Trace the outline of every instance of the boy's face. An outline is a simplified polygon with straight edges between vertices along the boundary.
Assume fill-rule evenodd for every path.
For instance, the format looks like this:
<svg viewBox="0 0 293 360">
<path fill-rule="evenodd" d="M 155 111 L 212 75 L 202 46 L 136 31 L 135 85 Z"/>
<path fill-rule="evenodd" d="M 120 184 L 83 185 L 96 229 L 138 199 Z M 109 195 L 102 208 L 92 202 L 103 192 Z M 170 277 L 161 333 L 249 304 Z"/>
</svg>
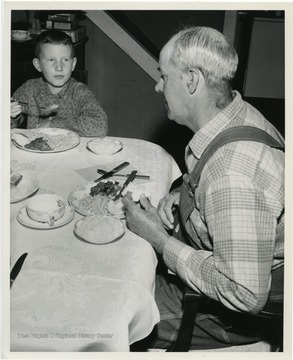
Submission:
<svg viewBox="0 0 293 360">
<path fill-rule="evenodd" d="M 76 58 L 72 58 L 71 54 L 71 50 L 70 46 L 65 45 L 61 44 L 42 44 L 39 59 L 35 58 L 33 61 L 34 66 L 38 71 L 43 73 L 43 75 L 47 82 L 50 89 L 53 94 L 57 94 L 69 80 L 71 76 L 71 74 L 75 67 L 77 60 Z"/>
</svg>

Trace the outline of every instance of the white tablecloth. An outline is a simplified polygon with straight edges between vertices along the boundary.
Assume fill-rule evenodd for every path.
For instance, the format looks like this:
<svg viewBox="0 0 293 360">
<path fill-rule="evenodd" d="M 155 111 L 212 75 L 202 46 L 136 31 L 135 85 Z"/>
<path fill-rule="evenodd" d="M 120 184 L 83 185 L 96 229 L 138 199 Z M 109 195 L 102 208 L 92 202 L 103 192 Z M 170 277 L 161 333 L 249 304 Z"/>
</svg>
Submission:
<svg viewBox="0 0 293 360">
<path fill-rule="evenodd" d="M 159 314 L 154 298 L 155 271 L 157 260 L 153 249 L 146 241 L 127 230 L 121 239 L 108 244 L 98 245 L 88 243 L 77 238 L 73 232 L 74 223 L 83 216 L 76 213 L 72 221 L 63 227 L 47 230 L 34 229 L 23 226 L 16 219 L 17 212 L 25 205 L 28 199 L 11 205 L 10 241 L 11 265 L 26 251 L 28 255 L 22 269 L 11 289 L 10 335 L 11 351 L 129 351 L 129 345 L 147 336 L 159 320 Z M 180 175 L 180 170 L 171 156 L 159 146 L 142 140 L 122 138 L 118 138 L 123 144 L 123 150 L 111 156 L 99 156 L 89 151 L 85 146 L 90 139 L 81 138 L 81 143 L 75 148 L 68 151 L 52 154 L 40 154 L 21 150 L 11 145 L 11 167 L 38 179 L 40 187 L 37 193 L 56 193 L 67 199 L 70 191 L 79 185 L 87 182 L 85 169 L 91 167 L 109 168 L 123 161 L 129 161 L 131 165 L 123 171 L 137 169 L 138 173 L 150 175 L 151 181 L 136 180 L 136 183 L 142 184 L 151 195 L 152 203 L 156 206 L 160 198 L 166 194 L 173 180 Z"/>
</svg>

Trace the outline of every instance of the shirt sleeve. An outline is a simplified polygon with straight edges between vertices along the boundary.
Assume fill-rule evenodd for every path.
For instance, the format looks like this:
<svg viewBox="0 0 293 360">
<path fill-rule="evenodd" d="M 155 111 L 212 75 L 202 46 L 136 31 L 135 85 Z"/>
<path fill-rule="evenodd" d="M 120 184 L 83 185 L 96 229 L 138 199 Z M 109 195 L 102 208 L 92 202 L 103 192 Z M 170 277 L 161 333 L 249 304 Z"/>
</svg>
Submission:
<svg viewBox="0 0 293 360">
<path fill-rule="evenodd" d="M 81 83 L 77 83 L 75 89 L 73 93 L 73 100 L 76 110 L 77 108 L 79 114 L 68 117 L 57 116 L 57 117 L 51 120 L 50 127 L 65 128 L 77 132 L 81 136 L 92 136 L 103 137 L 108 134 L 108 120 L 107 115 L 100 103 L 95 97 L 91 90 L 85 85 Z"/>
<path fill-rule="evenodd" d="M 232 176 L 224 176 L 212 183 L 206 193 L 204 206 L 205 220 L 213 246 L 213 250 L 197 250 L 171 237 L 164 249 L 163 256 L 167 266 L 181 277 L 183 281 L 196 291 L 220 302 L 227 307 L 236 311 L 247 311 L 253 313 L 259 312 L 265 304 L 269 293 L 271 277 L 270 276 L 275 244 L 276 225 L 277 221 L 275 216 L 267 205 L 263 190 L 256 187 L 249 178 L 236 175 Z"/>
</svg>

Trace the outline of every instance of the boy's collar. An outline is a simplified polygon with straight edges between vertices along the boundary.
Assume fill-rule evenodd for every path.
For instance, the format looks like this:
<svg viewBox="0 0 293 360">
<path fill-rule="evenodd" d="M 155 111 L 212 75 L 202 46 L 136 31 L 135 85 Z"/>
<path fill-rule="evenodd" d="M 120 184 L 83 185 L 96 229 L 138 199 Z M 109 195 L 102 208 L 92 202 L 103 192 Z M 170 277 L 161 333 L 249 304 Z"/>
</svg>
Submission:
<svg viewBox="0 0 293 360">
<path fill-rule="evenodd" d="M 42 93 L 42 97 L 49 96 L 53 96 L 57 95 L 62 98 L 66 98 L 66 94 L 67 90 L 72 78 L 69 79 L 69 80 L 57 94 L 54 94 L 51 92 L 47 82 L 42 78 L 43 86 Z"/>
</svg>

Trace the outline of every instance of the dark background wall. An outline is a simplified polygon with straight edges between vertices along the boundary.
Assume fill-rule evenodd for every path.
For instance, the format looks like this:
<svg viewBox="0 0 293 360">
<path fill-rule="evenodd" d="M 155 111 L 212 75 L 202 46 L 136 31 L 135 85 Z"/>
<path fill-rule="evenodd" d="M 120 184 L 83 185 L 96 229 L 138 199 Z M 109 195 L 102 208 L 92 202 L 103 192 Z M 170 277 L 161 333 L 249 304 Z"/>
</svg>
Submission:
<svg viewBox="0 0 293 360">
<path fill-rule="evenodd" d="M 86 67 L 91 75 L 89 79 L 89 85 L 101 100 L 109 116 L 110 128 L 110 135 L 135 137 L 154 142 L 165 148 L 175 159 L 183 171 L 184 167 L 184 149 L 193 134 L 188 128 L 178 125 L 167 118 L 163 97 L 154 90 L 156 83 L 97 27 L 89 19 L 85 23 L 89 37 L 87 49 L 92 49 L 86 53 Z M 157 58 L 160 50 L 174 32 L 187 25 L 210 26 L 222 31 L 224 21 L 225 11 L 111 11 L 108 13 L 117 21 L 132 35 L 137 39 Z"/>
<path fill-rule="evenodd" d="M 155 93 L 154 88 L 156 83 L 140 68 L 97 27 L 89 20 L 85 21 L 89 37 L 87 49 L 92 49 L 86 53 L 86 67 L 92 75 L 89 80 L 89 85 L 101 100 L 109 115 L 110 127 L 110 134 L 114 136 L 133 136 L 157 143 L 163 147 L 172 154 L 182 169 L 184 168 L 184 148 L 193 134 L 188 129 L 168 120 L 162 96 Z M 158 58 L 159 51 L 173 33 L 185 26 L 193 25 L 213 27 L 222 32 L 224 24 L 225 11 L 108 11 L 109 15 L 119 22 L 121 26 L 140 41 L 148 51 Z M 239 70 L 234 87 L 244 96 L 244 85 L 247 68 L 253 22 L 254 17 L 279 18 L 282 14 L 262 11 L 264 12 L 243 12 L 239 14 L 236 30 L 235 45 L 241 58 Z M 284 99 L 263 98 L 259 96 L 245 99 L 255 106 L 284 134 Z M 280 78 L 285 74 L 280 72 Z"/>
</svg>

